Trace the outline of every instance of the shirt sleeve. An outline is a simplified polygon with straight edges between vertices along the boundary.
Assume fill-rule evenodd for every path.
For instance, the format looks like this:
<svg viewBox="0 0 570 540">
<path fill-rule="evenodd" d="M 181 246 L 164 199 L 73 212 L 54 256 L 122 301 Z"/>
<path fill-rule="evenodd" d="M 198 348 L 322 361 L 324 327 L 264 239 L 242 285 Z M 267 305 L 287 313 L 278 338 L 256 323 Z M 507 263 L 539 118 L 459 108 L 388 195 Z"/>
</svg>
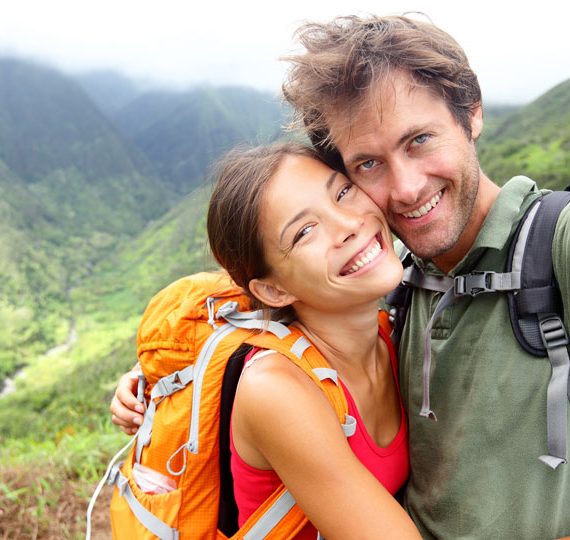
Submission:
<svg viewBox="0 0 570 540">
<path fill-rule="evenodd" d="M 557 224 L 553 240 L 552 252 L 553 256 L 553 265 L 555 274 L 561 293 L 563 303 L 565 318 L 565 325 L 570 334 L 570 271 L 569 267 L 570 257 L 570 204 L 568 204 L 561 213 Z"/>
</svg>

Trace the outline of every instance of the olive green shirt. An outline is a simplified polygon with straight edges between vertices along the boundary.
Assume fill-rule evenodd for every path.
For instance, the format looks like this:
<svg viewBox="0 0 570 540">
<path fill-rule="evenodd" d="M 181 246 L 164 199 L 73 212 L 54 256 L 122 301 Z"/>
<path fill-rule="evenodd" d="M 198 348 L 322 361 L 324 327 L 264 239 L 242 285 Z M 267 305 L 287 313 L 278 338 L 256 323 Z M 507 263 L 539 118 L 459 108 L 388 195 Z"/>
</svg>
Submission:
<svg viewBox="0 0 570 540">
<path fill-rule="evenodd" d="M 424 330 L 442 293 L 415 290 L 400 348 L 400 385 L 409 420 L 411 475 L 405 497 L 405 505 L 425 538 L 551 539 L 570 534 L 570 463 L 552 470 L 537 458 L 547 453 L 546 422 L 546 392 L 551 373 L 549 359 L 531 356 L 520 347 L 512 331 L 505 293 L 493 293 L 464 298 L 445 311 L 435 322 L 432 333 L 431 408 L 437 416 L 437 421 L 418 416 L 422 402 L 422 371 Z M 525 177 L 516 177 L 504 186 L 486 219 L 470 252 L 448 275 L 452 276 L 476 270 L 504 271 L 511 236 L 524 212 L 539 193 L 535 183 Z M 566 328 L 570 328 L 570 273 L 568 267 L 570 248 L 570 206 L 560 215 L 553 243 L 554 268 L 563 298 Z M 442 274 L 431 262 L 417 260 L 427 273 Z"/>
</svg>

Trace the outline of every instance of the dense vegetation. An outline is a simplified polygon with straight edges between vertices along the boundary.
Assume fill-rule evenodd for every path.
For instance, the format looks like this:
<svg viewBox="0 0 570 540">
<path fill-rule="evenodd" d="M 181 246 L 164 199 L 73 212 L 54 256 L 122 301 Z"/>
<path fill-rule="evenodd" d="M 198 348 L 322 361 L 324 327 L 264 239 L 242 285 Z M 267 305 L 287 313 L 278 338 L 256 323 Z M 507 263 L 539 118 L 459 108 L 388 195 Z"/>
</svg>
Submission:
<svg viewBox="0 0 570 540">
<path fill-rule="evenodd" d="M 213 159 L 237 142 L 265 142 L 280 136 L 285 113 L 275 97 L 244 88 L 196 88 L 186 92 L 148 91 L 132 81 L 111 73 L 83 74 L 76 81 L 45 67 L 8 59 L 0 60 L 0 344 L 0 381 L 13 376 L 16 391 L 0 397 L 0 538 L 80 538 L 87 499 L 106 461 L 126 440 L 110 424 L 107 408 L 117 377 L 135 361 L 135 329 L 148 299 L 165 284 L 187 273 L 214 267 L 206 249 L 204 208 L 209 194 L 208 169 Z M 488 107 L 485 132 L 478 144 L 484 170 L 500 184 L 515 173 L 533 176 L 544 186 L 560 187 L 570 182 L 570 80 L 526 107 Z M 102 501 L 100 524 L 107 509 Z"/>
<path fill-rule="evenodd" d="M 536 180 L 541 187 L 553 189 L 565 187 L 570 181 L 570 80 L 560 84 L 527 106 L 517 109 L 498 118 L 493 118 L 491 128 L 483 135 L 479 148 L 480 159 L 486 173 L 498 183 L 502 184 L 515 174 L 523 174 Z"/>
<path fill-rule="evenodd" d="M 109 426 L 108 403 L 118 375 L 133 364 L 136 354 L 134 337 L 140 316 L 150 297 L 168 282 L 187 273 L 213 267 L 205 246 L 204 208 L 209 194 L 208 163 L 232 144 L 276 137 L 282 122 L 281 105 L 272 96 L 247 89 L 203 89 L 180 93 L 148 93 L 112 74 L 83 75 L 78 82 L 45 67 L 9 59 L 0 60 L 0 387 L 9 374 L 16 390 L 0 398 L 0 536 L 4 538 L 80 538 L 87 497 L 105 462 L 120 446 L 123 436 Z M 154 128 L 157 138 L 153 146 L 150 135 Z M 139 124 L 142 117 L 150 124 Z"/>
</svg>

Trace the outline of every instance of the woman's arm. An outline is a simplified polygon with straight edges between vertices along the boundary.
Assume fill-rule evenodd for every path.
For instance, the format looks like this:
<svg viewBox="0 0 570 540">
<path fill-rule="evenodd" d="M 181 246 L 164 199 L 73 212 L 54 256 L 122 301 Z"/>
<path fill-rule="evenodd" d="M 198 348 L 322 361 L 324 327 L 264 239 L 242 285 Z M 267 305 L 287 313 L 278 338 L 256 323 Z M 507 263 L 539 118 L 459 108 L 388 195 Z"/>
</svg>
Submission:
<svg viewBox="0 0 570 540">
<path fill-rule="evenodd" d="M 323 393 L 306 374 L 281 355 L 275 354 L 261 359 L 244 371 L 238 387 L 233 413 L 232 428 L 235 447 L 242 459 L 255 468 L 273 468 L 310 520 L 327 540 L 352 538 L 357 539 L 416 539 L 421 538 L 411 519 L 399 504 L 358 459 L 350 448 L 334 411 Z"/>
</svg>

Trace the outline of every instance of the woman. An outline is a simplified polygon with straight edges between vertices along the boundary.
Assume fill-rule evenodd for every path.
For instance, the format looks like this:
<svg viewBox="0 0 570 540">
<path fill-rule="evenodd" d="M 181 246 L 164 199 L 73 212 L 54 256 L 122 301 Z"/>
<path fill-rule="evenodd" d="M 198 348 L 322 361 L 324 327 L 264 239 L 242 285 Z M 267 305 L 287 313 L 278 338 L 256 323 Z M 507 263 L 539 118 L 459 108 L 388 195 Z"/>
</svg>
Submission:
<svg viewBox="0 0 570 540">
<path fill-rule="evenodd" d="M 420 538 L 412 522 L 393 496 L 403 485 L 408 473 L 407 427 L 397 387 L 395 358 L 388 337 L 378 330 L 377 300 L 398 285 L 403 269 L 394 252 L 389 227 L 377 206 L 343 175 L 318 160 L 311 149 L 294 143 L 282 143 L 229 154 L 221 163 L 208 214 L 208 233 L 213 254 L 238 285 L 267 307 L 291 311 L 296 325 L 337 371 L 349 403 L 349 413 L 357 418 L 358 432 L 347 440 L 329 403 L 313 382 L 284 356 L 270 351 L 254 351 L 245 367 L 236 394 L 231 427 L 234 486 L 242 524 L 282 480 L 313 525 L 307 526 L 297 538 L 316 538 L 315 526 L 325 538 Z M 113 422 L 131 431 L 134 405 L 128 380 L 124 377 L 112 403 Z"/>
</svg>

